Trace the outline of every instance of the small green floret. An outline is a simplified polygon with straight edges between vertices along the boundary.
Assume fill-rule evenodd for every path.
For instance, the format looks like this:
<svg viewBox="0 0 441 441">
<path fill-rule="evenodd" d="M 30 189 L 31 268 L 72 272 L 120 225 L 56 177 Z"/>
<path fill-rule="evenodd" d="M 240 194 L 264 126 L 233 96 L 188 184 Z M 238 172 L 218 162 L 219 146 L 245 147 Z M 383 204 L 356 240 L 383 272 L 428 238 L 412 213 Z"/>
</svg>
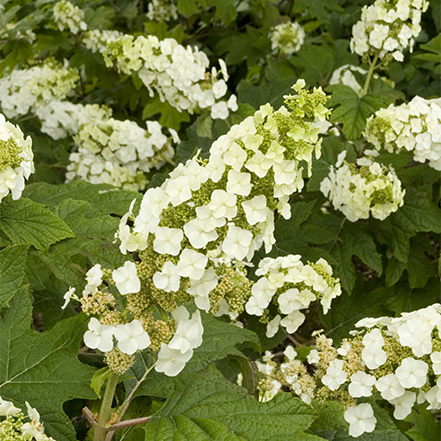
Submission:
<svg viewBox="0 0 441 441">
<path fill-rule="evenodd" d="M 13 138 L 10 138 L 6 141 L 0 140 L 0 173 L 10 167 L 13 169 L 18 168 L 23 160 L 21 155 L 22 149 Z"/>
</svg>

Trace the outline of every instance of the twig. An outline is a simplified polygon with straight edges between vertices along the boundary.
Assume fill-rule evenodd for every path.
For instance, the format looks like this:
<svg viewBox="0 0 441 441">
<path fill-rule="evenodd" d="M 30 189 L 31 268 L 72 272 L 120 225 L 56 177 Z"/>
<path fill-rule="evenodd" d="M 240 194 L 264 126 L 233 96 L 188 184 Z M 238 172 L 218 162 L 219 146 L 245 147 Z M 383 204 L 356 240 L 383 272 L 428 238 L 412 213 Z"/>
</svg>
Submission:
<svg viewBox="0 0 441 441">
<path fill-rule="evenodd" d="M 88 407 L 87 406 L 82 409 L 82 413 L 93 427 L 97 426 L 100 424 L 95 420 L 96 415 L 92 413 Z"/>
<path fill-rule="evenodd" d="M 293 343 L 297 346 L 302 346 L 302 344 L 295 339 L 292 335 L 288 334 L 287 333 L 287 338 Z"/>
<path fill-rule="evenodd" d="M 149 417 L 144 417 L 128 420 L 123 421 L 118 423 L 116 423 L 109 427 L 107 430 L 112 431 L 112 432 L 119 429 L 149 422 L 152 417 L 148 416 Z"/>
</svg>

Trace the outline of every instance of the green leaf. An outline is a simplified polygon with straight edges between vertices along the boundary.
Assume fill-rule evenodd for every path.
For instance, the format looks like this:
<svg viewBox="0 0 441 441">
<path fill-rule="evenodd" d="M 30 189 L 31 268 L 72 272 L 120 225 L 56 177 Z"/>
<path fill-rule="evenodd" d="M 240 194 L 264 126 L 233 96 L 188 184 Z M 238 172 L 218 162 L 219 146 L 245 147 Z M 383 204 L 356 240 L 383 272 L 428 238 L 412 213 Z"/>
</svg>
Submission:
<svg viewBox="0 0 441 441">
<path fill-rule="evenodd" d="M 404 205 L 382 222 L 372 220 L 373 230 L 380 241 L 387 244 L 391 250 L 394 257 L 402 263 L 407 263 L 410 250 L 410 238 L 419 232 L 430 232 L 441 233 L 441 220 L 440 211 L 436 204 L 425 196 L 420 194 L 415 194 L 410 196 L 405 196 L 404 201 Z"/>
<path fill-rule="evenodd" d="M 307 14 L 309 18 L 315 18 L 319 19 L 321 23 L 330 23 L 330 13 L 335 12 L 340 14 L 344 13 L 344 9 L 337 3 L 333 1 L 325 0 L 316 0 L 312 2 L 305 0 L 296 0 L 293 5 L 291 13 L 294 14 L 301 14 L 305 15 Z"/>
<path fill-rule="evenodd" d="M 407 268 L 409 275 L 409 284 L 411 288 L 424 288 L 428 279 L 436 273 L 436 271 L 433 264 L 426 254 L 428 252 L 436 254 L 427 237 L 421 234 L 411 239 L 410 246 L 410 252 L 408 257 Z"/>
<path fill-rule="evenodd" d="M 406 417 L 406 421 L 413 423 L 413 427 L 405 433 L 414 441 L 441 440 L 441 422 L 439 421 L 435 422 L 434 415 L 429 411 L 419 406 L 418 411 L 413 409 L 410 415 Z"/>
<path fill-rule="evenodd" d="M 346 222 L 342 228 L 340 234 L 341 242 L 335 242 L 329 252 L 335 259 L 338 263 L 335 276 L 340 277 L 343 286 L 350 294 L 355 283 L 355 268 L 352 260 L 352 256 L 356 256 L 364 263 L 377 272 L 379 277 L 382 273 L 382 267 L 381 254 L 377 251 L 374 239 L 365 225 L 361 223 L 354 223 Z"/>
<path fill-rule="evenodd" d="M 379 227 L 373 229 L 373 230 L 380 241 L 387 244 L 391 250 L 394 257 L 402 263 L 406 264 L 410 248 L 409 239 L 411 235 L 401 229 L 401 227 L 393 222 L 393 218 L 388 218 L 381 222 L 371 222 Z"/>
<path fill-rule="evenodd" d="M 112 26 L 112 20 L 115 15 L 115 9 L 111 7 L 99 6 L 94 9 L 90 8 L 84 8 L 85 16 L 85 21 L 87 25 L 88 29 L 107 29 Z"/>
<path fill-rule="evenodd" d="M 428 281 L 424 288 L 418 289 L 410 288 L 407 281 L 400 282 L 395 285 L 393 290 L 391 291 L 389 299 L 387 299 L 388 308 L 398 313 L 404 312 L 408 312 L 427 307 L 428 306 L 439 302 L 440 298 L 440 281 L 438 278 L 432 277 Z"/>
<path fill-rule="evenodd" d="M 102 214 L 110 214 L 124 215 L 127 211 L 133 199 L 137 199 L 139 203 L 142 198 L 141 194 L 137 192 L 125 190 L 120 190 L 108 184 L 93 184 L 80 180 L 66 184 L 58 185 L 51 185 L 44 182 L 37 183 L 26 186 L 23 196 L 41 204 L 53 205 L 57 205 L 66 199 L 72 199 L 84 201 L 91 203 L 94 209 Z"/>
<path fill-rule="evenodd" d="M 236 0 L 220 0 L 216 1 L 215 20 L 220 20 L 226 27 L 237 18 L 238 13 L 237 11 Z"/>
<path fill-rule="evenodd" d="M 100 399 L 101 397 L 101 390 L 105 380 L 107 380 L 112 374 L 112 372 L 108 366 L 105 367 L 96 371 L 93 376 L 91 380 L 90 386 L 95 392 Z"/>
<path fill-rule="evenodd" d="M 283 104 L 283 96 L 292 93 L 292 87 L 296 80 L 296 78 L 290 78 L 277 81 L 269 81 L 265 78 L 259 86 L 254 86 L 248 83 L 244 79 L 240 82 L 237 88 L 238 96 L 238 101 L 241 103 L 246 103 L 252 105 L 256 110 L 265 103 L 269 103 L 276 108 Z"/>
<path fill-rule="evenodd" d="M 151 421 L 145 425 L 145 441 L 171 441 L 176 440 L 207 441 L 211 440 L 222 441 L 230 441 L 289 440 L 319 441 L 318 437 L 304 432 L 311 424 L 315 418 L 313 410 L 298 399 L 288 394 L 279 394 L 268 403 L 260 403 L 248 396 L 245 390 L 225 380 L 222 375 L 213 368 L 205 371 L 180 377 L 175 389 L 157 416 L 152 417 Z"/>
<path fill-rule="evenodd" d="M 188 17 L 199 12 L 199 9 L 195 0 L 178 0 L 177 5 L 178 12 L 183 15 Z"/>
<path fill-rule="evenodd" d="M 211 138 L 206 137 L 202 137 L 198 132 L 198 123 L 196 122 L 186 130 L 188 140 L 182 142 L 177 146 L 174 160 L 178 163 L 185 163 L 189 159 L 193 157 L 199 149 L 201 150 L 201 154 L 200 154 L 203 158 L 208 156 L 208 152 L 213 142 Z"/>
<path fill-rule="evenodd" d="M 331 122 L 337 122 L 342 123 L 345 135 L 350 139 L 355 139 L 359 137 L 365 127 L 367 118 L 380 109 L 394 103 L 397 97 L 397 93 L 392 89 L 386 91 L 370 92 L 360 98 L 358 94 L 350 87 L 342 85 L 333 85 L 327 87 L 327 91 L 332 93 L 328 106 L 333 108 L 330 118 Z"/>
<path fill-rule="evenodd" d="M 95 399 L 96 395 L 90 388 L 90 381 L 95 370 L 79 362 L 77 357 L 78 349 L 86 327 L 86 316 L 81 315 L 62 321 L 49 331 L 38 333 L 30 329 L 32 318 L 32 309 L 28 287 L 24 286 L 12 299 L 10 308 L 0 316 L 0 395 L 4 400 L 13 401 L 16 406 L 25 409 L 25 401 L 38 410 L 47 434 L 59 441 L 72 441 L 75 437 L 75 432 L 69 419 L 63 411 L 63 403 L 74 398 Z"/>
<path fill-rule="evenodd" d="M 414 55 L 414 58 L 430 61 L 435 61 L 438 65 L 441 61 L 441 34 L 438 35 L 427 43 L 419 45 L 421 46 L 418 48 L 427 52 L 423 54 L 417 53 L 419 54 Z"/>
<path fill-rule="evenodd" d="M 295 66 L 302 68 L 301 78 L 303 78 L 310 85 L 320 84 L 325 77 L 332 71 L 333 65 L 333 56 L 334 58 L 333 50 L 329 45 L 323 44 L 319 46 L 310 44 L 304 44 L 299 51 L 294 56 L 290 58 L 290 62 Z"/>
<path fill-rule="evenodd" d="M 25 266 L 28 247 L 27 245 L 20 245 L 18 246 L 14 246 L 8 247 L 0 251 L 0 310 L 9 307 L 9 302 L 16 292 L 23 280 L 25 272 Z"/>
<path fill-rule="evenodd" d="M 428 232 L 432 231 L 436 233 L 441 233 L 441 211 L 433 201 L 423 195 L 415 194 L 404 199 L 404 205 L 396 212 L 392 215 L 395 223 L 401 228 L 406 231 L 413 234 L 419 232 Z"/>
<path fill-rule="evenodd" d="M 206 116 L 208 117 L 201 118 L 197 120 L 197 135 L 201 137 L 204 137 L 212 139 L 212 133 L 213 121 L 211 117 L 212 116 Z"/>
<path fill-rule="evenodd" d="M 403 272 L 406 267 L 406 264 L 400 261 L 394 257 L 392 257 L 389 261 L 387 266 L 386 273 L 386 285 L 388 286 L 392 286 L 396 284 L 400 278 Z"/>
<path fill-rule="evenodd" d="M 228 66 L 232 65 L 239 64 L 246 60 L 249 68 L 258 63 L 262 56 L 262 52 L 270 49 L 270 42 L 265 32 L 261 29 L 257 29 L 252 26 L 246 26 L 246 33 L 236 33 L 221 40 L 219 42 L 216 46 L 216 51 L 220 54 L 228 53 L 226 54 L 225 61 Z"/>
<path fill-rule="evenodd" d="M 5 198 L 0 206 L 0 227 L 9 237 L 15 244 L 27 244 L 35 246 L 38 250 L 48 250 L 50 245 L 63 239 L 70 237 L 75 237 L 73 231 L 57 216 L 42 205 L 22 197 L 15 201 L 10 198 Z"/>
</svg>

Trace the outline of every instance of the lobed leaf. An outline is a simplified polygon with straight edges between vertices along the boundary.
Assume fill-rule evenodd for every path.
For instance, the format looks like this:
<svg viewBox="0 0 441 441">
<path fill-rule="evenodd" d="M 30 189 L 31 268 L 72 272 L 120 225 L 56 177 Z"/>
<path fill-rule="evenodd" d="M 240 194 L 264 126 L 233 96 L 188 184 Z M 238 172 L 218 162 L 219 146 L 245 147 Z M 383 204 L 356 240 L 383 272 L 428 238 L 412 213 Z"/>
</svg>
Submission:
<svg viewBox="0 0 441 441">
<path fill-rule="evenodd" d="M 74 398 L 95 399 L 96 395 L 90 388 L 90 382 L 95 369 L 80 363 L 76 355 L 86 327 L 86 315 L 80 315 L 60 322 L 52 330 L 40 333 L 30 329 L 32 310 L 28 286 L 23 286 L 11 300 L 10 308 L 0 315 L 0 396 L 5 400 L 12 401 L 18 407 L 25 409 L 25 401 L 38 410 L 47 434 L 60 441 L 72 441 L 75 437 L 75 432 L 69 419 L 63 411 L 63 403 Z"/>
</svg>

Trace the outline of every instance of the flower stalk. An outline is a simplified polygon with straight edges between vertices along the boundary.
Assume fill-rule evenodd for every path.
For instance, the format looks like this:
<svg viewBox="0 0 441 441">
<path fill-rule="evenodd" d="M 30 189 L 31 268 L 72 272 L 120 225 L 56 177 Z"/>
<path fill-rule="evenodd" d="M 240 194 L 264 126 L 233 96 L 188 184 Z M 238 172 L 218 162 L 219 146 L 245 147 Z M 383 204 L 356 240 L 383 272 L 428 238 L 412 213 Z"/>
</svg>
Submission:
<svg viewBox="0 0 441 441">
<path fill-rule="evenodd" d="M 111 415 L 112 405 L 113 399 L 118 381 L 118 374 L 112 373 L 107 382 L 105 391 L 98 419 L 99 426 L 98 424 L 95 429 L 93 441 L 105 441 L 107 433 L 107 429 L 105 427 L 109 420 Z"/>
</svg>

